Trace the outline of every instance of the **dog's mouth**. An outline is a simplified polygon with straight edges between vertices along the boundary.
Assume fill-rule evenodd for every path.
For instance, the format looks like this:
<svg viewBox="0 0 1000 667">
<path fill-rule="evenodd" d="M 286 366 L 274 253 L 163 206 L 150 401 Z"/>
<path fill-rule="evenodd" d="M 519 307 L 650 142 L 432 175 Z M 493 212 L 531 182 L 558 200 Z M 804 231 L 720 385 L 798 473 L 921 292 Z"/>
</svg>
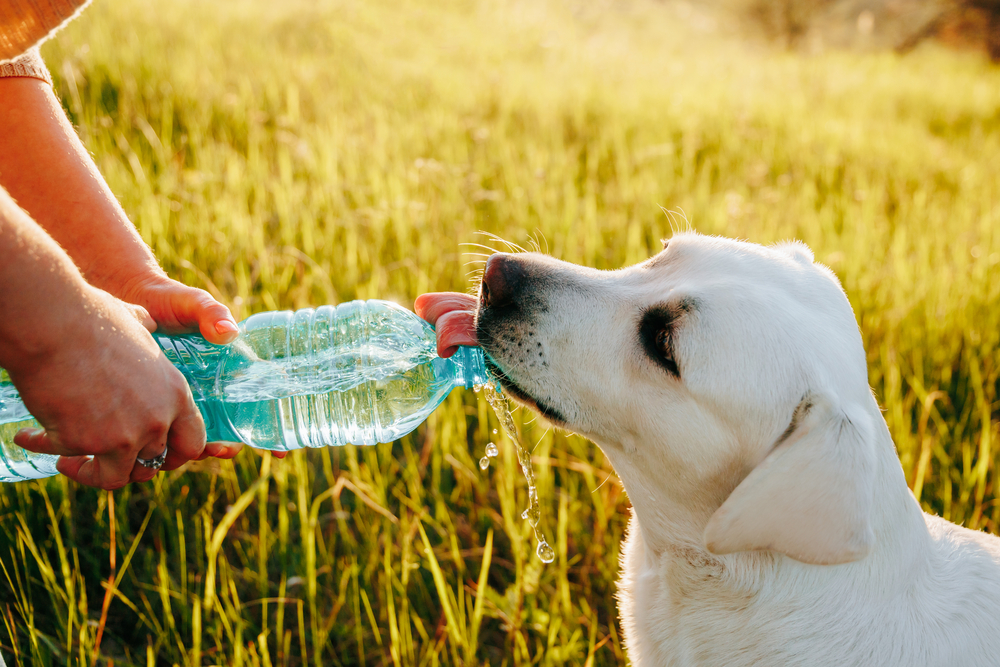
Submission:
<svg viewBox="0 0 1000 667">
<path fill-rule="evenodd" d="M 567 421 L 561 412 L 533 396 L 523 389 L 507 375 L 505 371 L 486 353 L 485 358 L 485 363 L 488 373 L 498 380 L 505 394 L 516 401 L 536 411 L 550 421 L 557 425 L 566 425 Z"/>
</svg>

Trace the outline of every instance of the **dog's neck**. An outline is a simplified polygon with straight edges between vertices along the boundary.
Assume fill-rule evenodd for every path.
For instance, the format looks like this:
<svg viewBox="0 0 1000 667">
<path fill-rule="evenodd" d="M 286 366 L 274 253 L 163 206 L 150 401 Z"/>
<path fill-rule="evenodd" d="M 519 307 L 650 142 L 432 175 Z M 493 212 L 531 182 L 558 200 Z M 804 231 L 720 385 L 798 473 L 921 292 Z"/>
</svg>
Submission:
<svg viewBox="0 0 1000 667">
<path fill-rule="evenodd" d="M 642 542 L 650 556 L 702 550 L 707 558 L 702 536 L 709 519 L 738 481 L 731 483 L 724 493 L 719 489 L 718 498 L 706 498 L 705 490 L 713 487 L 707 482 L 696 486 L 690 478 L 686 478 L 677 471 L 659 471 L 642 459 L 638 460 L 622 451 L 638 451 L 634 447 L 601 446 L 622 482 L 642 534 Z"/>
<path fill-rule="evenodd" d="M 753 467 L 734 462 L 730 465 L 722 465 L 711 478 L 697 478 L 685 470 L 669 469 L 643 456 L 641 452 L 656 452 L 656 447 L 645 447 L 640 443 L 615 443 L 610 445 L 599 443 L 620 479 L 632 505 L 644 547 L 649 557 L 654 558 L 664 554 L 682 554 L 685 560 L 710 562 L 714 557 L 704 546 L 704 532 L 710 518 Z M 888 430 L 880 414 L 876 413 L 878 419 L 876 432 L 877 478 L 871 527 L 877 536 L 876 550 L 883 555 L 904 551 L 911 546 L 896 539 L 902 535 L 927 535 L 922 512 L 908 488 Z"/>
</svg>

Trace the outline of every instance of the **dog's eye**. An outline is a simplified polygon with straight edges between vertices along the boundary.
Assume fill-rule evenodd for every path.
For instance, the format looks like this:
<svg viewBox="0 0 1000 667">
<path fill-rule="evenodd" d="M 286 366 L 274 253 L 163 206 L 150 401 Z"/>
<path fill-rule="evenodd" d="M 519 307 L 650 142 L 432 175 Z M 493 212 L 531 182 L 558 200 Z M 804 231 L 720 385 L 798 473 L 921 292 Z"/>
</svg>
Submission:
<svg viewBox="0 0 1000 667">
<path fill-rule="evenodd" d="M 680 377 L 679 366 L 675 357 L 673 341 L 673 331 L 676 318 L 669 308 L 663 307 L 654 307 L 643 313 L 640 323 L 639 333 L 642 344 L 648 356 L 672 375 L 678 378 Z"/>
<path fill-rule="evenodd" d="M 660 357 L 660 361 L 674 376 L 679 376 L 679 370 L 674 356 L 671 335 L 671 331 L 669 327 L 665 327 L 658 330 L 655 337 L 655 347 Z"/>
<path fill-rule="evenodd" d="M 655 338 L 656 347 L 661 354 L 670 354 L 670 345 L 669 330 L 665 328 L 658 331 Z"/>
</svg>

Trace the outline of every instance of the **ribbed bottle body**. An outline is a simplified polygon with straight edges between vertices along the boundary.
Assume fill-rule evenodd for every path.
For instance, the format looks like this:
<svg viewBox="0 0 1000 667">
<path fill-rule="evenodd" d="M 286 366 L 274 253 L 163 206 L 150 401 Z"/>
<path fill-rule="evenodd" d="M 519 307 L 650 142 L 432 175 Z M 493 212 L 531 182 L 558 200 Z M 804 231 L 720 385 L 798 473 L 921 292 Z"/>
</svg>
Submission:
<svg viewBox="0 0 1000 667">
<path fill-rule="evenodd" d="M 153 334 L 168 359 L 184 374 L 205 421 L 208 440 L 240 441 L 260 449 L 281 450 L 350 444 L 363 445 L 391 442 L 417 428 L 455 386 L 470 387 L 488 382 L 481 349 L 464 347 L 449 359 L 438 358 L 434 328 L 411 312 L 391 302 L 370 300 L 296 311 L 276 311 L 254 315 L 240 323 L 240 337 L 230 345 L 216 346 L 195 334 Z M 0 482 L 55 475 L 55 458 L 26 452 L 12 444 L 13 435 L 23 426 L 37 426 L 4 373 L 0 396 Z"/>
<path fill-rule="evenodd" d="M 411 312 L 387 301 L 369 300 L 290 312 L 272 312 L 253 316 L 241 323 L 241 336 L 219 369 L 216 394 L 222 399 L 229 424 L 240 440 L 265 449 L 290 449 L 350 444 L 365 445 L 395 441 L 418 426 L 455 386 L 486 381 L 479 350 L 466 350 L 456 359 L 442 359 L 437 355 L 434 328 Z"/>
</svg>

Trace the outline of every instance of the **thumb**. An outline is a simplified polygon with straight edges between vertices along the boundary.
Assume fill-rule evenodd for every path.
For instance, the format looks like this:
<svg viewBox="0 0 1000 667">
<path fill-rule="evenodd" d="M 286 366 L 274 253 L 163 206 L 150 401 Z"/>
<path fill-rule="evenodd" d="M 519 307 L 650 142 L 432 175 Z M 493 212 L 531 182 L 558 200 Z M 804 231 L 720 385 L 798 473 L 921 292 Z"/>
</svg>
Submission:
<svg viewBox="0 0 1000 667">
<path fill-rule="evenodd" d="M 131 314 L 149 333 L 155 332 L 157 328 L 157 325 L 155 321 L 144 307 L 138 305 L 125 303 L 125 305 Z"/>
<path fill-rule="evenodd" d="M 232 315 L 227 307 L 214 299 L 209 293 L 201 289 L 186 287 L 171 294 L 172 309 L 179 322 L 186 325 L 197 325 L 201 334 L 210 342 L 217 344 L 225 344 L 233 341 L 239 335 L 239 329 Z"/>
</svg>

